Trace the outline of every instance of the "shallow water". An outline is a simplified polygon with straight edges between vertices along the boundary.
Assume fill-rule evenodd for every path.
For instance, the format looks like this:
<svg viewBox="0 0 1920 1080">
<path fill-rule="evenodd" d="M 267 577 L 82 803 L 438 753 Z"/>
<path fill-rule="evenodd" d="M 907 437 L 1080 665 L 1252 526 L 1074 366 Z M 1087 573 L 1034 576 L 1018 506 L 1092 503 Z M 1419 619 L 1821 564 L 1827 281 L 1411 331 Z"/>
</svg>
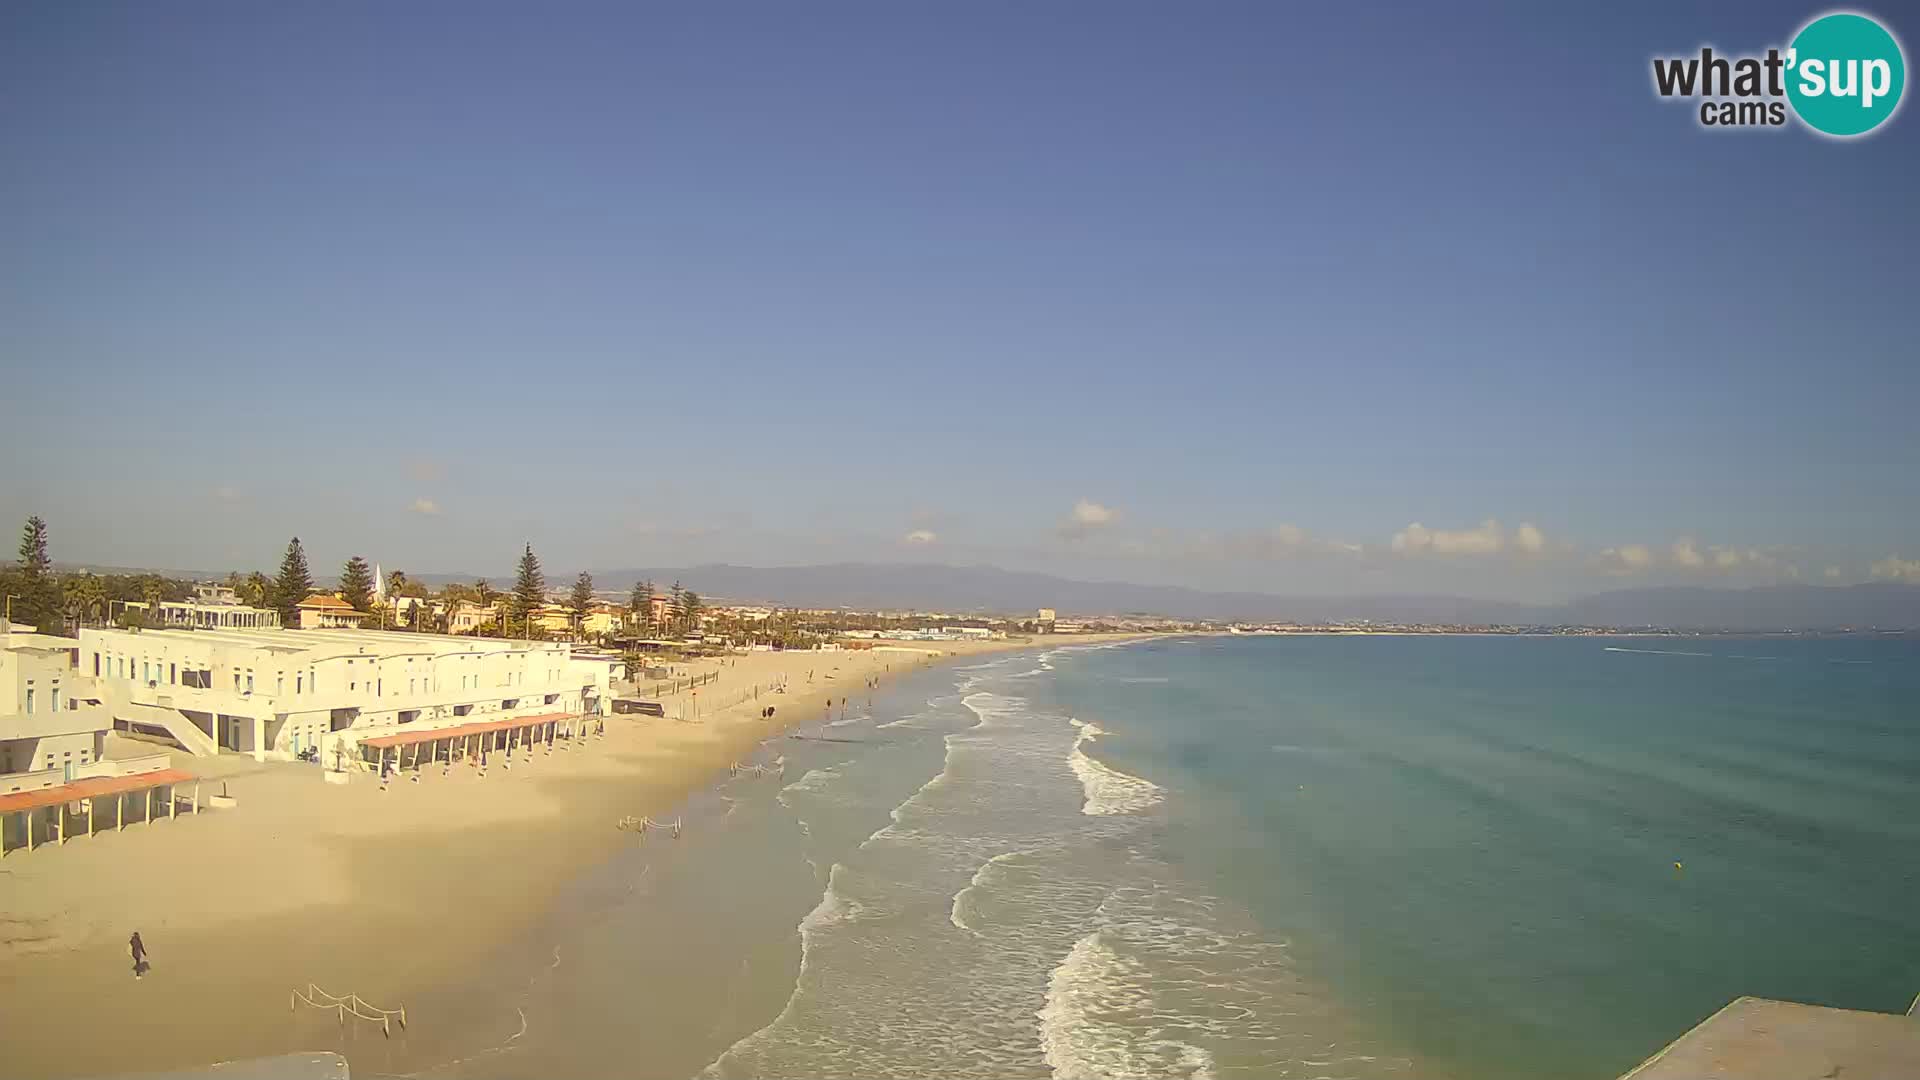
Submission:
<svg viewBox="0 0 1920 1080">
<path fill-rule="evenodd" d="M 685 840 L 649 836 L 570 891 L 544 926 L 503 960 L 470 1047 L 407 1063 L 404 1072 L 463 1077 L 852 1075 L 1022 1077 L 1613 1077 L 1735 994 L 1751 993 L 1895 1010 L 1920 986 L 1920 949 L 1906 915 L 1919 882 L 1920 654 L 1911 642 L 1693 642 L 1669 651 L 1622 639 L 1263 638 L 1191 640 L 1022 654 L 909 676 L 798 737 L 770 740 L 756 761 L 784 765 L 783 776 L 738 776 L 687 806 Z"/>
</svg>

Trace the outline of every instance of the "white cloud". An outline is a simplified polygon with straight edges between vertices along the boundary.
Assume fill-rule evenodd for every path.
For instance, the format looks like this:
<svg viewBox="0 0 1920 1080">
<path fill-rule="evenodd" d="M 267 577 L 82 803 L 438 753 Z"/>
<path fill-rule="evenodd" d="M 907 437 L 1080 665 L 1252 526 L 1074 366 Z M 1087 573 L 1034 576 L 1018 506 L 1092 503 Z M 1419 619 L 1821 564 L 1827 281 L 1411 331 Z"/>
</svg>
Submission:
<svg viewBox="0 0 1920 1080">
<path fill-rule="evenodd" d="M 1547 541 L 1544 532 L 1531 523 L 1522 522 L 1516 529 L 1513 538 L 1516 548 L 1526 555 L 1539 555 L 1546 549 Z"/>
<path fill-rule="evenodd" d="M 1705 565 L 1707 559 L 1698 549 L 1694 541 L 1689 538 L 1683 538 L 1674 542 L 1671 547 L 1671 558 L 1676 565 L 1685 568 L 1699 568 Z"/>
<path fill-rule="evenodd" d="M 1405 554 L 1474 555 L 1497 554 L 1506 546 L 1505 532 L 1497 520 L 1488 519 L 1476 527 L 1464 530 L 1432 530 L 1416 521 L 1394 535 L 1391 541 L 1392 550 Z M 1529 525 L 1534 534 L 1534 539 L 1544 545 L 1544 537 Z"/>
<path fill-rule="evenodd" d="M 1628 575 L 1640 573 L 1651 567 L 1655 561 L 1653 551 L 1644 544 L 1631 544 L 1603 550 L 1599 553 L 1598 560 L 1602 569 L 1609 574 Z"/>
<path fill-rule="evenodd" d="M 934 531 L 927 529 L 914 529 L 903 536 L 903 542 L 910 545 L 922 546 L 934 544 L 937 540 L 937 535 Z"/>
<path fill-rule="evenodd" d="M 442 511 L 437 503 L 431 498 L 422 497 L 415 499 L 409 508 L 414 513 L 425 515 L 437 515 Z"/>
<path fill-rule="evenodd" d="M 1920 560 L 1910 560 L 1891 555 L 1885 559 L 1873 564 L 1870 569 L 1871 575 L 1877 579 L 1889 579 L 1900 582 L 1920 584 Z"/>
<path fill-rule="evenodd" d="M 1101 527 L 1111 523 L 1116 515 L 1112 509 L 1101 504 L 1082 498 L 1074 506 L 1071 516 L 1074 523 L 1087 527 Z"/>
<path fill-rule="evenodd" d="M 1118 511 L 1089 499 L 1083 498 L 1077 501 L 1059 530 L 1062 537 L 1078 538 L 1113 524 L 1118 518 Z"/>
<path fill-rule="evenodd" d="M 1841 577 L 1842 571 L 1839 566 L 1828 566 L 1822 572 L 1824 577 L 1828 579 L 1837 579 Z"/>
</svg>

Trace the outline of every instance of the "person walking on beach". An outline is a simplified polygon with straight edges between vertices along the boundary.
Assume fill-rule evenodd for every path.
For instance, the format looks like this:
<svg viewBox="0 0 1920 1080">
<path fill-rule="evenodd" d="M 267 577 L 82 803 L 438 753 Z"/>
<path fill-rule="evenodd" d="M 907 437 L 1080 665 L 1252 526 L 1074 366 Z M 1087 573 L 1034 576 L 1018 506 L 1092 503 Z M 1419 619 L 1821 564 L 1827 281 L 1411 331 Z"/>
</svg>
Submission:
<svg viewBox="0 0 1920 1080">
<path fill-rule="evenodd" d="M 133 970 L 136 978 L 142 977 L 150 967 L 146 957 L 146 949 L 140 935 L 136 929 L 131 935 L 129 941 L 130 952 L 133 960 Z"/>
</svg>

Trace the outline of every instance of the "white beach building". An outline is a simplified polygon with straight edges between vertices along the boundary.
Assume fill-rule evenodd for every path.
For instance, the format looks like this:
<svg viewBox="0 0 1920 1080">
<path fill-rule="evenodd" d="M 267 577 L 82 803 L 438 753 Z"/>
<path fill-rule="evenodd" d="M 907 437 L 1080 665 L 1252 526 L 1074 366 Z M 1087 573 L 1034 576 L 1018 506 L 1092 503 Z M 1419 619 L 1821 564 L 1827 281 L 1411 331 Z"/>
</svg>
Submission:
<svg viewBox="0 0 1920 1080">
<path fill-rule="evenodd" d="M 0 621 L 0 774 L 55 771 L 64 773 L 99 760 L 110 718 L 96 703 L 92 679 L 82 677 L 74 665 L 80 644 L 76 639 L 15 630 L 10 625 Z"/>
<path fill-rule="evenodd" d="M 80 633 L 77 674 L 94 682 L 115 729 L 168 738 L 194 754 L 246 753 L 260 760 L 293 758 L 304 751 L 318 751 L 326 763 L 355 754 L 363 738 L 533 717 L 604 715 L 612 698 L 609 667 L 601 658 L 575 657 L 567 644 L 355 629 L 310 630 L 84 630 Z"/>
</svg>

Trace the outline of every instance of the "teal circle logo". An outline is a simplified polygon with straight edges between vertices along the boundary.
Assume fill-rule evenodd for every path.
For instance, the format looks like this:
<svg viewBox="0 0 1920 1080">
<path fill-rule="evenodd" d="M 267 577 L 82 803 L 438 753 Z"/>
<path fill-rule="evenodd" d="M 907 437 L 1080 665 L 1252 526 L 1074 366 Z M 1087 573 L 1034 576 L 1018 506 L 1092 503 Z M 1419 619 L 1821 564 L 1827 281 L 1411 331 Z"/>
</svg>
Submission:
<svg viewBox="0 0 1920 1080">
<path fill-rule="evenodd" d="M 1813 20 L 1793 40 L 1788 51 L 1787 95 L 1796 114 L 1810 127 L 1829 136 L 1850 137 L 1869 133 L 1893 115 L 1901 101 L 1905 79 L 1904 55 L 1897 40 L 1881 24 L 1865 15 L 1840 11 Z"/>
</svg>

